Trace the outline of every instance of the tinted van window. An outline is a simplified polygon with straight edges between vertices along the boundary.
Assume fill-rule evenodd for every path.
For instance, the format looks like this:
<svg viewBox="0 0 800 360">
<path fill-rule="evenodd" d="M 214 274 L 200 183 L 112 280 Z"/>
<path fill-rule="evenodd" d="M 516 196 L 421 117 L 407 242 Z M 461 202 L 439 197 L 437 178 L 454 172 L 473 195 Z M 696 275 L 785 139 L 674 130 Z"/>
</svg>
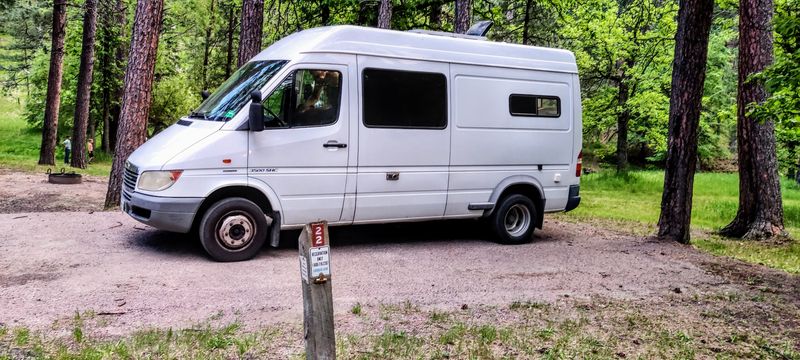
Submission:
<svg viewBox="0 0 800 360">
<path fill-rule="evenodd" d="M 509 96 L 509 112 L 514 116 L 547 117 L 560 117 L 560 100 L 558 97 L 550 96 L 531 95 L 523 94 L 513 94 Z"/>
<path fill-rule="evenodd" d="M 377 69 L 364 69 L 363 74 L 363 119 L 365 126 L 372 127 L 438 129 L 444 129 L 447 124 L 447 102 L 446 79 L 445 74 Z"/>
</svg>

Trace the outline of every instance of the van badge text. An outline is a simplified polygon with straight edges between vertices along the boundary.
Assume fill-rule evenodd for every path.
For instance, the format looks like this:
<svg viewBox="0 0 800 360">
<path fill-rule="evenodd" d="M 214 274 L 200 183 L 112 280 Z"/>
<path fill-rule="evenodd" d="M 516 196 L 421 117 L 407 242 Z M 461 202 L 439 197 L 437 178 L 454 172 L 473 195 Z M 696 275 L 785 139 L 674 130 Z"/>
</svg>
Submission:
<svg viewBox="0 0 800 360">
<path fill-rule="evenodd" d="M 255 173 L 272 173 L 277 171 L 277 169 L 275 168 L 254 168 L 250 169 L 250 172 Z"/>
</svg>

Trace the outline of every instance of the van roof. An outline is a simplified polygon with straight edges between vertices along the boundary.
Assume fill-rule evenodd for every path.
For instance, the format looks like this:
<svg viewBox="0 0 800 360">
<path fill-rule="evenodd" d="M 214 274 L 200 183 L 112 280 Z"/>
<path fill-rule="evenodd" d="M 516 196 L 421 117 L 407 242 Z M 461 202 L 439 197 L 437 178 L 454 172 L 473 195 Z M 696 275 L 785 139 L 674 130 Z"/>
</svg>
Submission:
<svg viewBox="0 0 800 360">
<path fill-rule="evenodd" d="M 318 53 L 336 53 L 366 55 L 421 60 L 524 69 L 571 73 L 577 73 L 577 67 L 573 53 L 567 50 L 529 46 L 467 38 L 442 36 L 429 33 L 409 32 L 344 25 L 308 29 L 294 33 L 280 40 L 258 54 L 253 60 L 291 59 L 299 54 Z"/>
</svg>

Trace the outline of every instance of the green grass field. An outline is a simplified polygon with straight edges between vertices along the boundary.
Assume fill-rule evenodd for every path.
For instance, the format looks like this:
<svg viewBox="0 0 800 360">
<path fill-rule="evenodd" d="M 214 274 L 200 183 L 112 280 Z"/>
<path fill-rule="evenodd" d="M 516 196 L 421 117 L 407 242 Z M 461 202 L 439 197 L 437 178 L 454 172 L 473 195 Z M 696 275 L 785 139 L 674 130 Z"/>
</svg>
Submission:
<svg viewBox="0 0 800 360">
<path fill-rule="evenodd" d="M 0 97 L 0 168 L 19 170 L 30 172 L 43 173 L 49 168 L 57 172 L 64 166 L 66 172 L 74 171 L 84 174 L 107 177 L 110 172 L 111 162 L 111 157 L 99 151 L 95 151 L 95 160 L 85 169 L 76 169 L 63 165 L 63 147 L 59 145 L 57 149 L 55 166 L 43 166 L 37 165 L 41 140 L 41 131 L 29 128 L 22 115 L 23 103 L 18 103 L 16 99 L 9 96 Z M 58 134 L 62 140 L 68 134 Z M 99 139 L 94 143 L 99 144 Z"/>
<path fill-rule="evenodd" d="M 738 175 L 721 173 L 698 173 L 695 177 L 693 200 L 692 224 L 693 232 L 693 245 L 717 255 L 729 256 L 751 262 L 763 264 L 795 273 L 800 273 L 800 242 L 791 241 L 780 244 L 730 240 L 714 235 L 714 231 L 726 225 L 736 214 L 738 203 Z M 583 176 L 581 182 L 582 202 L 578 208 L 562 217 L 568 220 L 597 221 L 628 231 L 645 235 L 652 233 L 658 220 L 663 186 L 663 171 L 634 171 L 618 175 L 612 170 Z M 800 236 L 800 186 L 790 181 L 783 181 L 782 192 L 786 228 L 793 237 Z"/>
</svg>

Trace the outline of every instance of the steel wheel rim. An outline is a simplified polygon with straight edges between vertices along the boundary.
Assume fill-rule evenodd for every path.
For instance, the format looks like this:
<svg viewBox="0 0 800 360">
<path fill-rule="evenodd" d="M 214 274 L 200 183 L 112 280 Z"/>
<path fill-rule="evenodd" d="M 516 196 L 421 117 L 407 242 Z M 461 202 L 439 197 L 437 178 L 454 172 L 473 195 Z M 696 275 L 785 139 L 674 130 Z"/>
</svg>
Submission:
<svg viewBox="0 0 800 360">
<path fill-rule="evenodd" d="M 248 247 L 252 242 L 255 236 L 256 230 L 255 220 L 246 213 L 241 211 L 231 211 L 222 216 L 217 223 L 215 228 L 217 242 L 224 248 L 231 251 L 240 251 Z"/>
<path fill-rule="evenodd" d="M 530 210 L 525 206 L 520 204 L 516 204 L 511 206 L 506 213 L 504 220 L 505 229 L 508 234 L 515 237 L 522 235 L 526 232 L 530 225 L 531 221 L 531 217 Z"/>
</svg>

